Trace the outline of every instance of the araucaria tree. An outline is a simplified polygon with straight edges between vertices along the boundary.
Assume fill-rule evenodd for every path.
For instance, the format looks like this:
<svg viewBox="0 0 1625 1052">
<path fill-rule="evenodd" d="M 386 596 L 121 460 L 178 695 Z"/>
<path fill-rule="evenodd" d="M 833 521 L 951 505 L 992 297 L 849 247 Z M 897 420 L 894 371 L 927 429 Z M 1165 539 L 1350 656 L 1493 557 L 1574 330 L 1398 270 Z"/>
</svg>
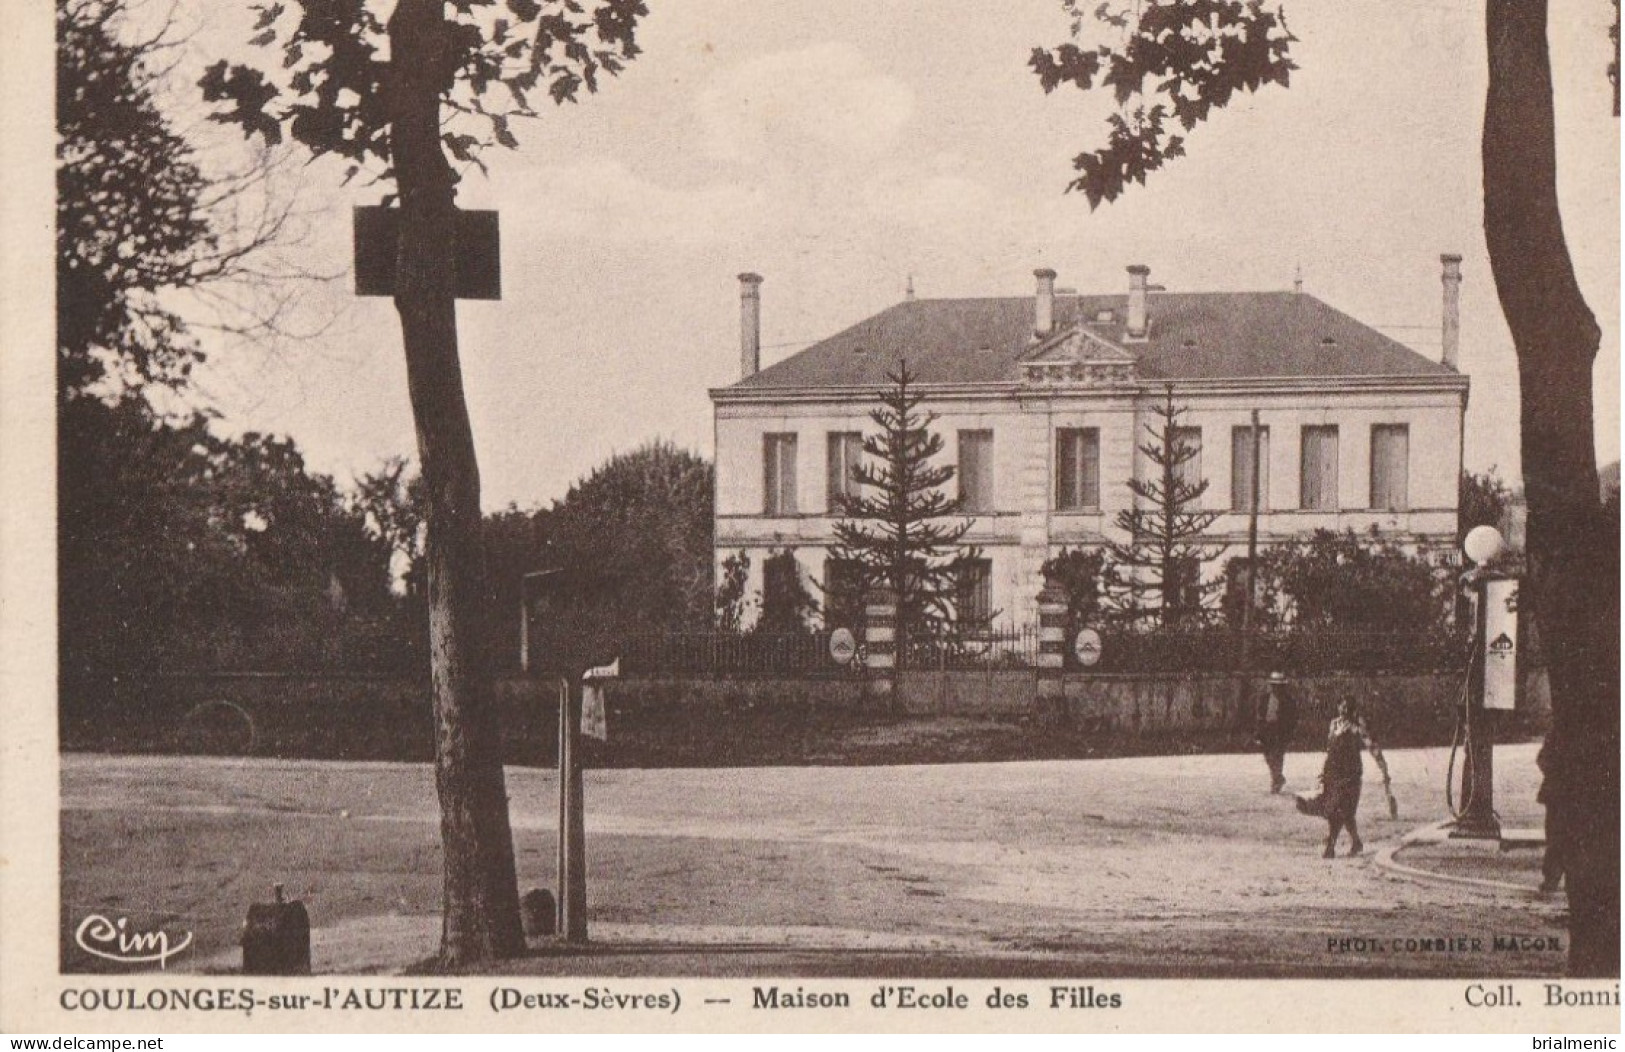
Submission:
<svg viewBox="0 0 1625 1052">
<path fill-rule="evenodd" d="M 1200 538 L 1219 517 L 1217 512 L 1200 510 L 1200 501 L 1208 486 L 1207 480 L 1193 477 L 1192 466 L 1199 464 L 1200 445 L 1179 423 L 1186 410 L 1175 405 L 1172 386 L 1168 386 L 1163 403 L 1150 407 L 1155 419 L 1144 426 L 1149 439 L 1138 447 L 1149 466 L 1145 476 L 1127 481 L 1136 501 L 1116 515 L 1116 527 L 1128 535 L 1128 540 L 1107 544 L 1113 570 L 1108 585 L 1116 613 L 1136 628 L 1148 622 L 1165 629 L 1202 623 L 1216 602 L 1220 583 L 1202 581 L 1202 563 L 1217 557 L 1223 548 L 1200 543 Z"/>
<path fill-rule="evenodd" d="M 1481 146 L 1485 237 L 1492 273 L 1519 364 L 1521 458 L 1528 509 L 1526 590 L 1546 649 L 1553 696 L 1545 793 L 1550 825 L 1567 865 L 1571 973 L 1577 976 L 1618 976 L 1620 887 L 1619 534 L 1601 499 L 1595 453 L 1592 372 L 1601 332 L 1579 286 L 1564 234 L 1558 196 L 1552 67 L 1547 37 L 1549 0 L 1484 0 L 1488 81 Z M 1096 207 L 1184 151 L 1171 122 L 1188 132 L 1242 92 L 1273 83 L 1286 86 L 1295 67 L 1282 7 L 1257 0 L 1106 0 L 1093 13 L 1106 27 L 1106 44 L 1035 49 L 1030 62 L 1047 92 L 1067 82 L 1085 90 L 1110 86 L 1119 102 L 1104 146 L 1078 155 L 1074 183 Z M 1088 20 L 1081 0 L 1059 0 L 1073 19 L 1073 36 L 1082 40 Z M 1617 4 L 1614 61 L 1604 72 L 1618 89 Z"/>
<path fill-rule="evenodd" d="M 642 0 L 449 0 L 398 0 L 385 24 L 366 0 L 281 0 L 260 6 L 253 43 L 272 50 L 262 68 L 219 62 L 208 69 L 201 83 L 206 99 L 223 105 L 215 117 L 275 143 L 287 135 L 317 154 L 349 160 L 352 176 L 367 167 L 395 184 L 400 208 L 394 299 L 401 326 L 425 497 L 427 578 L 436 738 L 436 769 L 445 865 L 441 961 L 459 967 L 517 954 L 523 949 L 511 832 L 492 691 L 476 660 L 485 578 L 479 475 L 460 371 L 455 302 L 458 176 L 445 155 L 476 164 L 489 142 L 516 147 L 511 118 L 534 115 L 530 95 L 543 90 L 556 102 L 572 101 L 638 54 L 633 31 L 648 10 Z"/>
<path fill-rule="evenodd" d="M 971 555 L 959 546 L 974 524 L 972 520 L 953 521 L 961 503 L 940 488 L 955 477 L 955 467 L 931 463 L 944 449 L 944 439 L 930 429 L 937 414 L 919 409 L 923 400 L 904 361 L 886 376 L 891 385 L 879 395 L 880 404 L 869 416 L 878 429 L 863 436 L 864 459 L 851 471 L 857 494 L 842 501 L 841 518 L 833 527 L 837 541 L 830 556 L 860 565 L 865 586 L 885 588 L 897 602 L 896 644 L 899 661 L 905 661 L 910 642 L 943 636 L 953 623 L 954 602 L 962 561 Z"/>
</svg>

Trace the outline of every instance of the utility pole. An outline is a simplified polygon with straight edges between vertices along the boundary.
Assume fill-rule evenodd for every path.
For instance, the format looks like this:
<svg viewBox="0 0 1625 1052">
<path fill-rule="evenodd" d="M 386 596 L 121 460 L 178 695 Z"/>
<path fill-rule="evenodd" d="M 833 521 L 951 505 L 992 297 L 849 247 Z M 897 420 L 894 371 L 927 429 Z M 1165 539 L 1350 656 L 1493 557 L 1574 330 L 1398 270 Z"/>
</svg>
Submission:
<svg viewBox="0 0 1625 1052">
<path fill-rule="evenodd" d="M 1250 438 L 1252 446 L 1248 534 L 1245 579 L 1245 600 L 1242 613 L 1242 667 L 1244 675 L 1250 676 L 1253 672 L 1251 665 L 1253 608 L 1256 594 L 1256 568 L 1261 479 L 1260 451 L 1261 446 L 1259 409 L 1254 408 L 1250 416 Z"/>
</svg>

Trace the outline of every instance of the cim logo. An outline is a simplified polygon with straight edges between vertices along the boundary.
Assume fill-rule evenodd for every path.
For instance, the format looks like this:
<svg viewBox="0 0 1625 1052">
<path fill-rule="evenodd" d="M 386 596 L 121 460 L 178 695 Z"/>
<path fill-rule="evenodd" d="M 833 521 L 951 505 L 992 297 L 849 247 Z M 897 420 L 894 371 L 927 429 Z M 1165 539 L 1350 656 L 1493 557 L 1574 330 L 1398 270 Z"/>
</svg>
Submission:
<svg viewBox="0 0 1625 1052">
<path fill-rule="evenodd" d="M 167 960 L 184 951 L 194 939 L 191 932 L 182 932 L 177 941 L 172 941 L 169 933 L 160 928 L 150 931 L 132 930 L 126 917 L 120 917 L 115 921 L 99 914 L 91 914 L 80 923 L 75 933 L 75 943 L 87 953 L 103 959 L 124 963 L 157 963 L 161 969 L 165 968 Z"/>
</svg>

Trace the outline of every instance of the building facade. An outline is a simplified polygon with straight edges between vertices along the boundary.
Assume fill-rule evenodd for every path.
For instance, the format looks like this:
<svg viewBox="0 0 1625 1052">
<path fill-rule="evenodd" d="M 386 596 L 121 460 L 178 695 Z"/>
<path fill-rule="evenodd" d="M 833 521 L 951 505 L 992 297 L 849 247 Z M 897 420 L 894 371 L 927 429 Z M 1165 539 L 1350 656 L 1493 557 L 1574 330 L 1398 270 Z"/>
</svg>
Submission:
<svg viewBox="0 0 1625 1052">
<path fill-rule="evenodd" d="M 969 569 L 964 603 L 1006 625 L 1034 624 L 1044 562 L 1063 550 L 1122 540 L 1115 516 L 1135 499 L 1126 482 L 1149 468 L 1141 446 L 1169 387 L 1183 414 L 1181 439 L 1201 450 L 1183 469 L 1209 482 L 1201 507 L 1221 513 L 1204 540 L 1227 549 L 1206 571 L 1245 549 L 1252 491 L 1254 410 L 1258 413 L 1259 544 L 1302 538 L 1317 529 L 1377 529 L 1425 548 L 1454 549 L 1468 379 L 1458 371 L 1460 258 L 1443 256 L 1442 360 L 1429 359 L 1303 292 L 1171 294 L 1151 285 L 1147 267 L 1130 267 L 1126 295 L 1082 295 L 1055 288 L 1055 272 L 1039 269 L 1033 297 L 904 301 L 764 370 L 759 368 L 761 277 L 741 274 L 742 379 L 713 392 L 716 462 L 715 554 L 717 564 L 741 550 L 751 555 L 751 591 L 759 594 L 767 555 L 790 548 L 814 596 L 844 571 L 829 558 L 838 497 L 852 486 L 849 473 L 888 373 L 905 359 L 958 471 L 949 486 L 975 524 L 964 543 L 981 547 L 985 562 Z"/>
</svg>

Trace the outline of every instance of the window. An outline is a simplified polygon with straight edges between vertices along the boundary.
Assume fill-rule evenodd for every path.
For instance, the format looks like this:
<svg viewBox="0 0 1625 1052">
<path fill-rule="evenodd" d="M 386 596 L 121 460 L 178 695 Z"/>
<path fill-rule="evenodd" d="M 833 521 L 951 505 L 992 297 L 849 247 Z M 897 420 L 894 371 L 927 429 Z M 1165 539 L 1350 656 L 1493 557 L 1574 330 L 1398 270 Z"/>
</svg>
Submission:
<svg viewBox="0 0 1625 1052">
<path fill-rule="evenodd" d="M 1181 491 L 1188 494 L 1194 493 L 1203 483 L 1201 464 L 1202 436 L 1200 427 L 1175 427 L 1170 429 L 1168 455 L 1177 456 L 1183 451 L 1189 451 L 1188 458 L 1174 464 L 1173 470 L 1176 483 Z M 1189 499 L 1187 506 L 1194 508 L 1200 506 L 1200 498 Z"/>
<path fill-rule="evenodd" d="M 1096 428 L 1083 429 L 1059 429 L 1057 434 L 1056 479 L 1056 508 L 1061 511 L 1098 510 L 1100 503 L 1099 478 L 1099 433 Z"/>
<path fill-rule="evenodd" d="M 1306 426 L 1302 428 L 1301 439 L 1300 507 L 1305 510 L 1334 511 L 1338 510 L 1338 427 L 1334 426 Z"/>
<path fill-rule="evenodd" d="M 824 599 L 824 625 L 827 630 L 839 627 L 856 628 L 862 623 L 864 601 L 862 564 L 855 560 L 830 558 L 825 562 Z"/>
<path fill-rule="evenodd" d="M 1402 511 L 1408 509 L 1408 425 L 1374 425 L 1371 430 L 1370 495 L 1370 508 L 1379 510 Z"/>
<path fill-rule="evenodd" d="M 959 462 L 958 467 L 960 510 L 968 512 L 991 512 L 994 508 L 993 477 L 993 432 L 987 430 L 959 431 Z"/>
<path fill-rule="evenodd" d="M 1247 425 L 1232 429 L 1232 478 L 1231 511 L 1249 514 L 1252 508 L 1255 454 L 1253 429 Z M 1269 427 L 1259 427 L 1257 437 L 1257 461 L 1259 466 L 1257 474 L 1258 507 L 1261 512 L 1269 509 Z"/>
<path fill-rule="evenodd" d="M 1226 623 L 1234 627 L 1242 624 L 1245 617 L 1244 610 L 1247 603 L 1247 573 L 1249 560 L 1242 556 L 1229 558 L 1225 563 L 1221 607 Z M 1266 610 L 1266 604 L 1262 601 L 1265 585 L 1263 577 L 1255 575 L 1253 594 L 1252 611 L 1255 617 Z"/>
<path fill-rule="evenodd" d="M 841 513 L 843 500 L 857 497 L 859 488 L 852 475 L 861 462 L 862 450 L 862 435 L 858 432 L 829 432 L 827 438 L 827 510 L 833 514 Z"/>
<path fill-rule="evenodd" d="M 965 559 L 959 563 L 956 593 L 956 611 L 960 630 L 984 630 L 989 627 L 993 614 L 991 561 L 987 559 Z"/>
<path fill-rule="evenodd" d="M 1204 589 L 1201 571 L 1202 566 L 1200 558 L 1194 555 L 1175 556 L 1162 569 L 1165 576 L 1162 598 L 1164 605 L 1162 620 L 1164 626 L 1188 627 L 1200 622 L 1204 609 Z"/>
<path fill-rule="evenodd" d="M 793 515 L 797 512 L 795 468 L 797 437 L 795 433 L 769 433 L 764 436 L 764 515 Z"/>
</svg>

